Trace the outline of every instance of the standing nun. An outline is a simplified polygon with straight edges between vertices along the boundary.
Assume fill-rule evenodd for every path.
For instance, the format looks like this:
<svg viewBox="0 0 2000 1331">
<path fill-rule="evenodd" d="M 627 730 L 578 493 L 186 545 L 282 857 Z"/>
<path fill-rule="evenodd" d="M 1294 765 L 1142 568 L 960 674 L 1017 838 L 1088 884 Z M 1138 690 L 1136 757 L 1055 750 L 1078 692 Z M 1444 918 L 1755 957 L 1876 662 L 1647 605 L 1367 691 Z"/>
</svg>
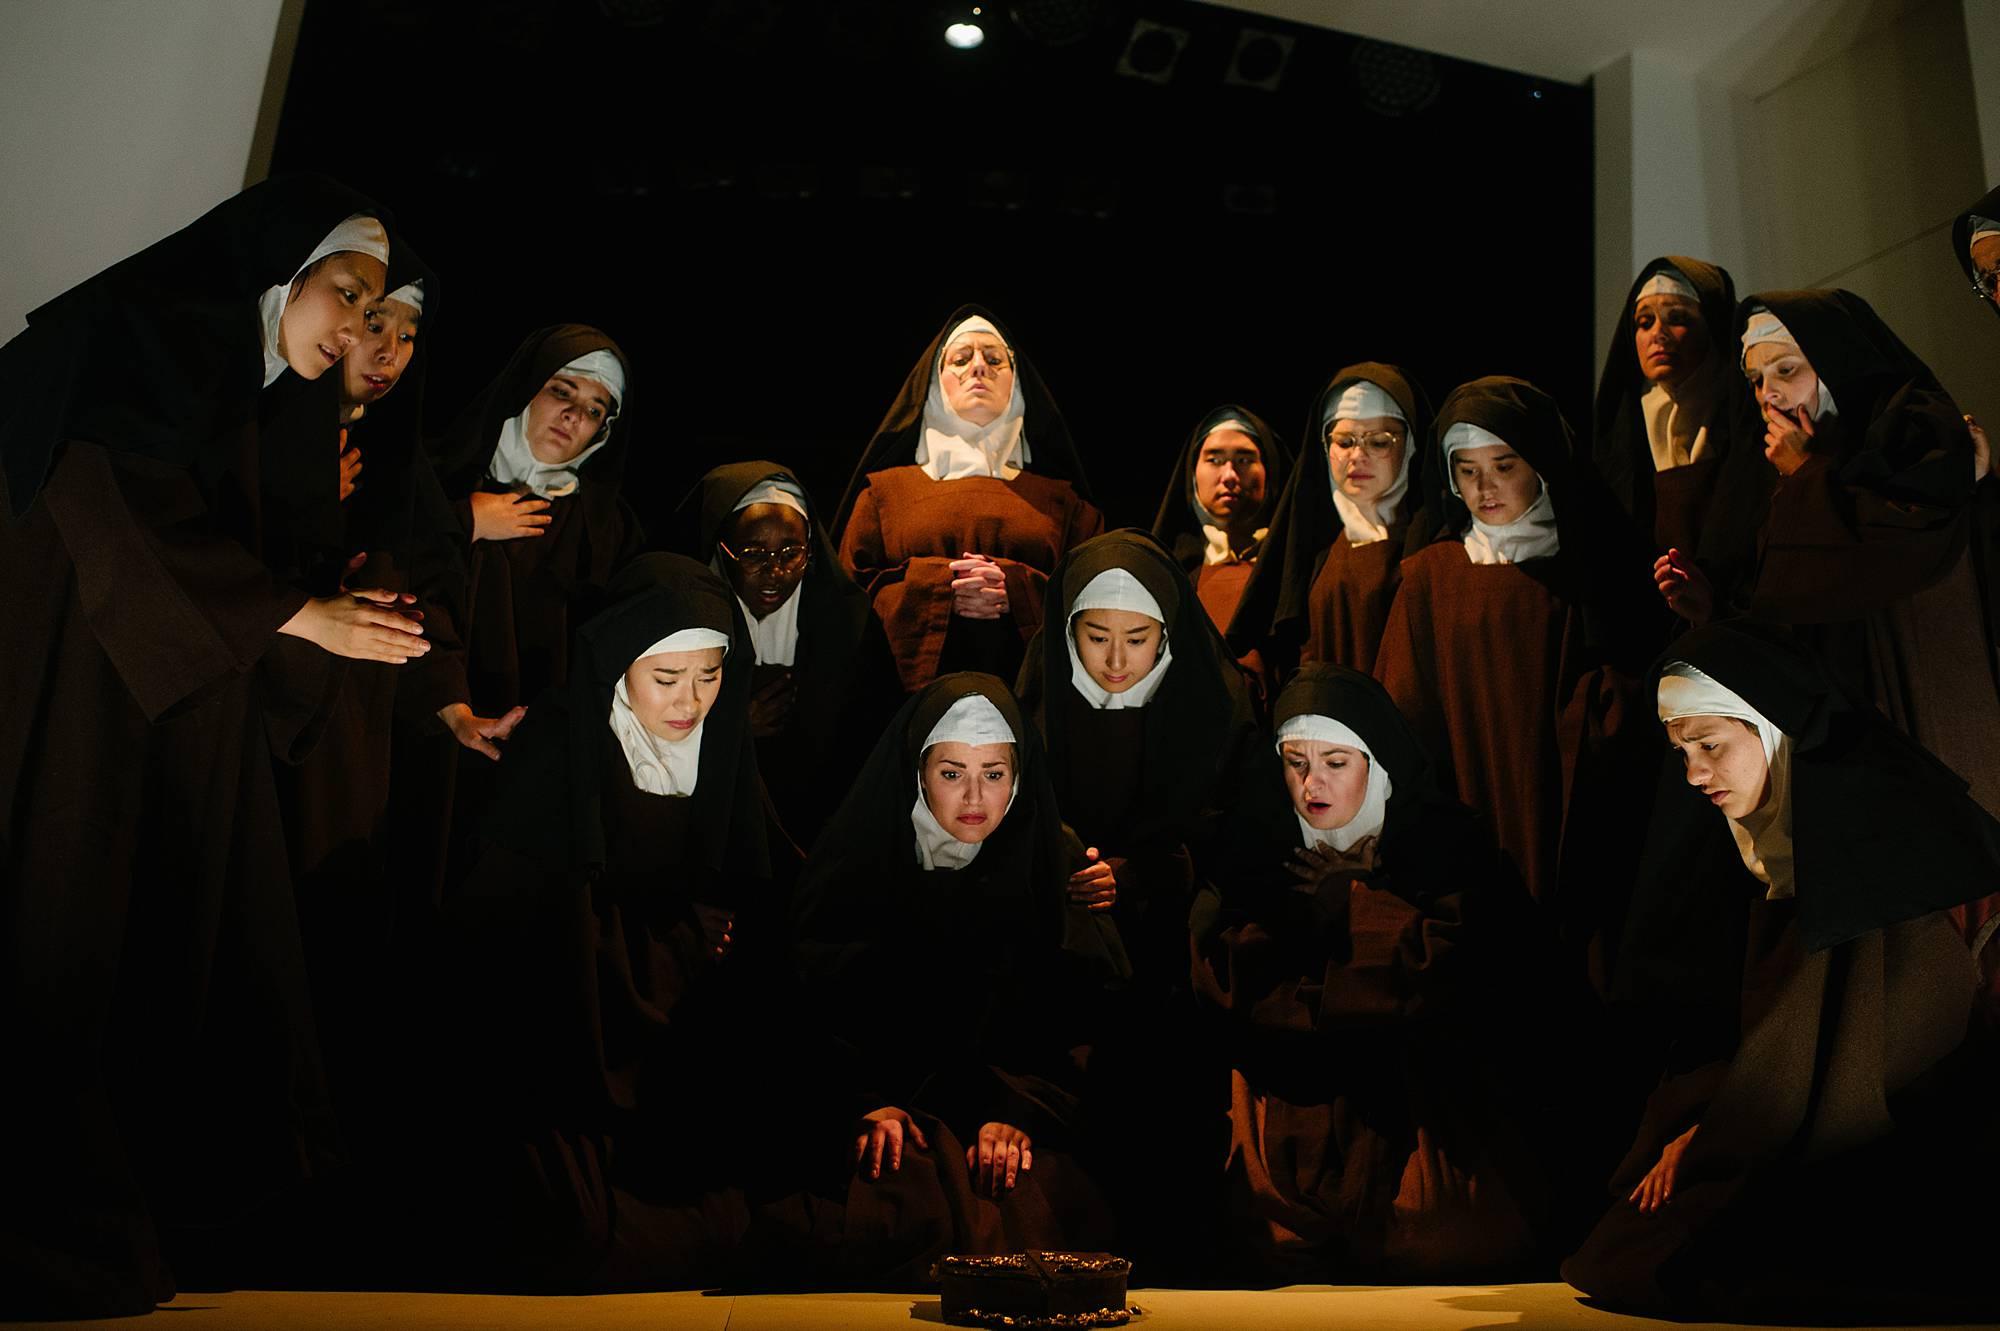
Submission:
<svg viewBox="0 0 2000 1331">
<path fill-rule="evenodd" d="M 1291 450 L 1261 418 L 1244 408 L 1230 403 L 1207 413 L 1195 427 L 1178 457 L 1152 526 L 1152 533 L 1187 573 L 1218 632 L 1228 633 L 1249 582 L 1269 539 L 1271 518 L 1293 463 Z"/>
<path fill-rule="evenodd" d="M 399 802 L 421 811 L 438 842 L 425 852 L 429 873 L 441 887 L 460 872 L 492 792 L 491 762 L 531 699 L 565 681 L 574 626 L 593 612 L 611 575 L 644 548 L 644 528 L 619 489 L 631 443 L 629 362 L 609 336 L 585 325 L 558 325 L 530 334 L 498 376 L 429 447 L 444 495 L 455 508 L 461 577 L 442 579 L 444 594 L 426 605 L 435 636 L 463 646 L 438 652 L 413 679 L 409 712 L 448 732 L 465 753 L 411 736 L 409 761 L 398 760 Z"/>
<path fill-rule="evenodd" d="M 1650 779 L 1645 754 L 1633 755 L 1621 700 L 1642 667 L 1631 659 L 1644 642 L 1632 625 L 1646 612 L 1643 552 L 1610 499 L 1573 460 L 1569 430 L 1552 398 L 1519 379 L 1488 377 L 1463 385 L 1446 399 L 1436 423 L 1445 522 L 1441 536 L 1406 561 L 1374 671 L 1440 765 L 1441 782 L 1456 798 L 1491 817 L 1500 846 L 1514 859 L 1535 899 L 1557 914 L 1566 935 L 1578 943 L 1595 938 L 1605 922 L 1606 892 L 1620 880 L 1638 800 L 1621 799 L 1626 783 Z"/>
<path fill-rule="evenodd" d="M 730 586 L 744 615 L 755 660 L 755 679 L 749 703 L 751 729 L 759 750 L 759 767 L 782 824 L 798 846 L 808 850 L 902 696 L 881 623 L 870 611 L 867 595 L 844 572 L 808 495 L 789 469 L 766 460 L 725 465 L 708 472 L 682 503 L 674 525 L 693 557 L 705 559 Z"/>
<path fill-rule="evenodd" d="M 389 609 L 393 593 L 308 592 L 268 564 L 264 511 L 301 497 L 266 485 L 261 460 L 295 455 L 336 495 L 338 364 L 386 281 L 387 234 L 372 203 L 322 178 L 267 181 L 30 314 L 28 329 L 0 351 L 0 449 L 9 501 L 0 558 L 10 570 L 9 651 L 0 654 L 1 878 L 9 884 L 0 921 L 0 1054 L 23 1093 L 5 1096 L 6 1139 L 19 1144 L 0 1182 L 0 1285 L 15 1316 L 142 1313 L 174 1293 L 172 1264 L 229 1279 L 232 1242 L 263 1205 L 331 1164 L 330 1131 L 254 668 L 284 634 L 325 655 L 399 662 L 424 651 L 419 625 Z M 312 411 L 271 413 L 269 387 L 314 398 Z"/>
<path fill-rule="evenodd" d="M 1279 499 L 1273 521 L 1272 553 L 1253 577 L 1229 641 L 1240 652 L 1260 634 L 1282 671 L 1295 661 L 1325 661 L 1370 671 L 1400 578 L 1400 561 L 1431 534 L 1423 512 L 1421 454 L 1429 438 L 1430 412 L 1421 388 L 1398 367 L 1364 362 L 1339 371 L 1313 403 L 1306 437 L 1315 441 L 1311 465 L 1302 466 Z"/>
<path fill-rule="evenodd" d="M 844 1280 L 918 1281 L 938 1255 L 1097 1246 L 1107 1238 L 1103 1203 L 1072 1161 L 1076 1107 L 1069 1047 L 1072 958 L 1064 954 L 1071 858 L 1038 738 L 998 678 L 963 672 L 939 679 L 904 702 L 816 847 L 800 884 L 795 929 L 807 1012 L 822 1047 L 800 1129 L 822 1146 L 811 1158 L 832 1160 L 844 1145 L 846 1170 L 838 1177 L 812 1176 L 828 1215 L 845 1214 L 849 1242 L 831 1253 Z"/>
<path fill-rule="evenodd" d="M 1696 630 L 1674 643 L 1654 673 L 1658 715 L 1685 766 L 1685 785 L 1653 813 L 1693 843 L 1701 826 L 1724 822 L 1741 866 L 1730 878 L 1683 880 L 1674 890 L 1716 889 L 1746 900 L 1738 1021 L 1668 1067 L 1628 1156 L 1611 1181 L 1612 1207 L 1564 1269 L 1564 1278 L 1607 1307 L 1651 1315 L 1720 1320 L 1953 1319 L 1991 1312 L 1990 1255 L 1998 1233 L 1991 1210 L 1965 1202 L 1990 1196 L 1996 1172 L 1991 1033 L 1969 1024 L 1977 972 L 1946 910 L 1987 892 L 2000 868 L 2000 826 L 1967 795 L 1965 783 L 1845 689 L 1785 630 L 1742 621 Z"/>
<path fill-rule="evenodd" d="M 1198 885 L 1226 861 L 1243 765 L 1253 750 L 1257 728 L 1245 686 L 1224 643 L 1174 559 L 1146 532 L 1123 528 L 1085 542 L 1067 555 L 1052 578 L 1048 622 L 1032 648 L 1019 691 L 1045 739 L 1059 809 L 1066 823 L 1111 873 L 1113 884 L 1078 881 L 1072 899 L 1110 916 L 1131 963 L 1131 980 L 1088 1023 L 1090 1086 L 1087 1107 L 1108 1168 L 1115 1168 L 1125 1239 L 1147 1257 L 1183 1269 L 1213 1255 L 1207 1236 L 1220 1200 L 1179 1172 L 1157 1170 L 1158 1160 L 1180 1149 L 1221 1151 L 1223 1071 L 1197 1044 L 1188 981 L 1187 919 Z"/>
<path fill-rule="evenodd" d="M 915 691 L 943 672 L 972 668 L 1012 678 L 1022 662 L 1024 644 L 1041 626 L 1046 579 L 1066 550 L 1104 528 L 1065 423 L 1040 375 L 1001 325 L 980 307 L 967 305 L 955 312 L 913 367 L 851 479 L 834 522 L 842 563 L 868 594 L 890 640 L 905 691 Z"/>
</svg>

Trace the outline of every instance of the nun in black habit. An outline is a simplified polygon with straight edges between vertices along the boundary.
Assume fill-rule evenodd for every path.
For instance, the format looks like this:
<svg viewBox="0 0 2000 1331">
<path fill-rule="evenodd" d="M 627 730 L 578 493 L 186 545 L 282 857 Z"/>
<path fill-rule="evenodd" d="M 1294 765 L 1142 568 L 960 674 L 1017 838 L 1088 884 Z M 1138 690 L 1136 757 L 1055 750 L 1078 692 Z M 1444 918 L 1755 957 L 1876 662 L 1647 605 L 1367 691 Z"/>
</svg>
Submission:
<svg viewBox="0 0 2000 1331">
<path fill-rule="evenodd" d="M 1261 418 L 1241 406 L 1227 404 L 1206 414 L 1190 435 L 1177 458 L 1152 525 L 1153 536 L 1181 564 L 1216 629 L 1227 636 L 1270 535 L 1272 516 L 1293 464 L 1292 450 Z M 1253 648 L 1239 659 L 1246 672 L 1269 694 L 1275 681 L 1266 674 L 1261 655 Z"/>
<path fill-rule="evenodd" d="M 1903 1319 L 1991 1314 L 1990 1257 L 1998 1233 L 1988 1199 L 2000 1167 L 1992 1109 L 1995 1081 L 1990 1032 L 1970 1024 L 1977 971 L 1946 911 L 1987 892 L 2000 868 L 2000 826 L 1968 796 L 1965 783 L 1852 694 L 1784 629 L 1743 621 L 1698 629 L 1673 644 L 1654 671 L 1658 714 L 1685 764 L 1685 783 L 1653 813 L 1671 832 L 1654 843 L 1696 852 L 1725 829 L 1737 862 L 1733 874 L 1653 874 L 1653 891 L 1726 893 L 1740 901 L 1741 988 L 1735 1021 L 1675 1050 L 1628 1156 L 1610 1181 L 1613 1204 L 1563 1276 L 1606 1306 L 1648 1314 L 1732 1320 Z M 1646 908 L 1633 918 L 1665 919 L 1675 911 Z"/>
<path fill-rule="evenodd" d="M 0 351 L 0 453 L 9 500 L 0 556 L 8 570 L 10 650 L 0 654 L 0 877 L 7 884 L 0 920 L 0 1053 L 19 1087 L 0 1110 L 12 1149 L 0 1183 L 0 1299 L 12 1315 L 107 1315 L 145 1311 L 174 1293 L 172 1267 L 227 1272 L 229 1237 L 276 1197 L 330 1165 L 333 1146 L 266 743 L 281 739 L 253 670 L 284 636 L 308 642 L 323 680 L 337 675 L 332 655 L 399 662 L 423 651 L 419 625 L 387 608 L 393 593 L 311 592 L 273 562 L 272 515 L 311 498 L 284 488 L 299 475 L 316 476 L 328 500 L 337 493 L 337 361 L 359 338 L 364 302 L 382 292 L 389 241 L 374 204 L 322 178 L 267 181 L 30 314 L 28 329 Z"/>
<path fill-rule="evenodd" d="M 779 1081 L 795 1064 L 782 1036 L 792 1013 L 782 859 L 773 873 L 772 838 L 747 719 L 753 676 L 744 627 L 726 583 L 705 567 L 679 555 L 647 554 L 625 567 L 604 591 L 608 606 L 577 631 L 567 681 L 540 696 L 509 745 L 478 862 L 446 909 L 449 991 L 441 999 L 440 1135 L 461 1144 L 446 1186 L 470 1221 L 452 1258 L 472 1280 L 556 1287 L 667 1286 L 711 1275 L 741 1232 L 742 1197 L 778 1138 L 797 1127 Z"/>
<path fill-rule="evenodd" d="M 435 832 L 421 871 L 441 893 L 463 869 L 492 794 L 492 762 L 530 700 L 565 681 L 574 627 L 593 613 L 612 574 L 644 548 L 644 530 L 619 488 L 632 440 L 630 366 L 620 347 L 596 328 L 566 324 L 539 330 L 524 341 L 499 375 L 428 448 L 457 529 L 425 578 L 427 623 L 443 647 L 406 681 L 409 715 L 424 717 L 429 734 L 409 734 L 397 759 L 399 821 Z"/>
<path fill-rule="evenodd" d="M 1536 994 L 1553 968 L 1529 898 L 1482 819 L 1439 789 L 1431 762 L 1387 694 L 1371 678 L 1341 665 L 1307 664 L 1276 700 L 1276 740 L 1252 773 L 1254 809 L 1235 871 L 1221 888 L 1205 888 L 1193 914 L 1195 990 L 1218 1018 L 1231 1081 L 1227 1241 L 1239 1278 L 1278 1282 L 1533 1278 L 1534 1258 L 1550 1261 L 1556 1209 L 1545 1147 L 1585 1116 L 1553 1067 L 1574 1057 Z"/>
<path fill-rule="evenodd" d="M 916 691 L 941 673 L 972 668 L 1012 678 L 1020 667 L 1025 642 L 1040 628 L 1047 577 L 1066 550 L 1104 529 L 1066 424 L 1044 381 L 1003 326 L 978 305 L 956 310 L 913 367 L 854 472 L 833 523 L 843 565 L 865 591 L 884 626 L 906 691 Z"/>
<path fill-rule="evenodd" d="M 1109 1233 L 1103 1201 L 1075 1164 L 1075 1072 L 1067 1048 L 1078 968 L 1111 963 L 1065 890 L 1078 850 L 1064 833 L 1039 739 L 998 678 L 961 672 L 943 677 L 910 698 L 885 730 L 849 796 L 823 833 L 801 881 L 795 926 L 805 1002 L 822 1050 L 809 1083 L 823 1093 L 810 1108 L 818 1233 L 846 1232 L 844 1243 L 819 1245 L 839 1265 L 821 1278 L 920 1283 L 938 1255 L 1102 1246 Z"/>
<path fill-rule="evenodd" d="M 1282 676 L 1300 661 L 1325 661 L 1371 671 L 1399 581 L 1401 562 L 1434 534 L 1425 503 L 1424 452 L 1428 444 L 1431 412 L 1420 386 L 1398 367 L 1370 362 L 1342 368 L 1315 399 L 1305 437 L 1314 444 L 1277 501 L 1266 557 L 1253 575 L 1228 640 L 1239 653 L 1256 642 Z"/>
<path fill-rule="evenodd" d="M 809 848 L 903 695 L 885 636 L 864 592 L 845 574 L 807 493 L 789 468 L 761 460 L 726 465 L 708 472 L 681 504 L 674 526 L 689 555 L 706 561 L 729 584 L 742 611 L 756 663 L 749 717 L 765 785 L 787 834 L 803 849 Z"/>
</svg>

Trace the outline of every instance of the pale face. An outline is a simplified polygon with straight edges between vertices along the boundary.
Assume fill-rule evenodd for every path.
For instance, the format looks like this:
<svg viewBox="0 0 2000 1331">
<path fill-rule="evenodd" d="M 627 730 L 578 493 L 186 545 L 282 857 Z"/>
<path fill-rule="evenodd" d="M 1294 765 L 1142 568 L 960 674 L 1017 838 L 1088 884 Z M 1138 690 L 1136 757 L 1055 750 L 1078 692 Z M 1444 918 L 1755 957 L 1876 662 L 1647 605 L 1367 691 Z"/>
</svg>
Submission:
<svg viewBox="0 0 2000 1331">
<path fill-rule="evenodd" d="M 1406 423 L 1394 417 L 1384 416 L 1336 421 L 1329 431 L 1327 455 L 1331 478 L 1340 491 L 1365 507 L 1380 498 L 1399 477 L 1408 443 Z M 1379 455 L 1359 441 L 1385 433 L 1395 436 L 1396 442 L 1387 455 Z"/>
<path fill-rule="evenodd" d="M 595 379 L 560 371 L 550 377 L 527 407 L 526 440 L 534 456 L 543 464 L 558 465 L 574 459 L 595 440 L 616 408 L 608 388 Z"/>
<path fill-rule="evenodd" d="M 1369 777 L 1369 755 L 1358 749 L 1345 745 L 1303 740 L 1285 741 L 1280 751 L 1287 787 L 1297 814 L 1316 830 L 1329 831 L 1345 826 L 1358 814 L 1365 800 Z"/>
<path fill-rule="evenodd" d="M 1761 738 L 1753 726 L 1737 718 L 1698 716 L 1675 719 L 1666 725 L 1670 743 L 1682 753 L 1687 783 L 1699 789 L 1726 817 L 1739 820 L 1763 807 L 1769 797 L 1769 767 Z"/>
<path fill-rule="evenodd" d="M 1540 492 L 1539 474 L 1508 445 L 1497 444 L 1457 450 L 1451 454 L 1451 465 L 1459 493 L 1477 519 L 1489 525 L 1500 526 L 1516 521 L 1525 514 Z"/>
<path fill-rule="evenodd" d="M 1749 348 L 1745 356 L 1745 374 L 1760 406 L 1789 413 L 1803 406 L 1811 414 L 1816 414 L 1819 382 L 1815 371 L 1798 346 L 1788 343 L 1760 343 Z"/>
<path fill-rule="evenodd" d="M 631 708 L 646 730 L 656 738 L 669 742 L 680 742 L 692 735 L 712 707 L 721 687 L 724 649 L 717 647 L 696 651 L 659 653 L 634 660 L 624 678 Z"/>
<path fill-rule="evenodd" d="M 1162 622 L 1135 610 L 1089 609 L 1074 616 L 1072 630 L 1079 658 L 1090 678 L 1109 693 L 1123 693 L 1145 678 L 1157 663 L 1164 638 Z"/>
<path fill-rule="evenodd" d="M 1253 519 L 1261 509 L 1266 491 L 1266 472 L 1259 446 L 1250 434 L 1236 429 L 1221 429 L 1211 432 L 1203 442 L 1196 459 L 1194 477 L 1197 502 L 1226 525 Z"/>
<path fill-rule="evenodd" d="M 342 360 L 342 401 L 344 407 L 365 407 L 383 398 L 396 384 L 413 356 L 420 318 L 418 310 L 402 301 L 384 301 L 369 302 L 364 314 L 360 339 Z"/>
<path fill-rule="evenodd" d="M 1674 386 L 1682 382 L 1706 360 L 1712 346 L 1697 305 L 1680 297 L 1652 293 L 1640 299 L 1635 308 L 1635 349 L 1641 371 L 1648 382 Z"/>
<path fill-rule="evenodd" d="M 316 380 L 361 340 L 367 299 L 383 290 L 387 269 L 379 259 L 356 252 L 340 252 L 325 259 L 305 276 L 295 281 L 279 321 L 279 350 L 289 367 L 303 379 Z"/>
<path fill-rule="evenodd" d="M 957 841 L 976 845 L 991 836 L 1005 818 L 1015 779 L 1015 746 L 1007 742 L 977 745 L 946 741 L 932 746 L 923 756 L 921 773 L 924 799 L 932 815 Z"/>
<path fill-rule="evenodd" d="M 947 404 L 955 414 L 982 427 L 999 417 L 1011 400 L 1015 374 L 1012 357 L 1003 341 L 987 331 L 972 331 L 961 335 L 946 346 L 939 366 L 940 383 Z"/>
<path fill-rule="evenodd" d="M 1981 237 L 1971 245 L 1970 251 L 1976 271 L 1989 274 L 2000 272 L 2000 235 L 1989 234 Z M 2000 306 L 2000 284 L 1988 279 L 1989 301 Z"/>
</svg>

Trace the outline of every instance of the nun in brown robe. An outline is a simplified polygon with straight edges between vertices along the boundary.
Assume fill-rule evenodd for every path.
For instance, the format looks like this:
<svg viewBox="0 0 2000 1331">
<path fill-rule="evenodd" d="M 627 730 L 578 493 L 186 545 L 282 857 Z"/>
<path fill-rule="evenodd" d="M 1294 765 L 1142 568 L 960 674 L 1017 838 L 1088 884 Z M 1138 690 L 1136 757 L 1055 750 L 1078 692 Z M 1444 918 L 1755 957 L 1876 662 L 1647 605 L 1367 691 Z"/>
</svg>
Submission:
<svg viewBox="0 0 2000 1331">
<path fill-rule="evenodd" d="M 1455 798 L 1485 813 L 1536 900 L 1557 917 L 1566 938 L 1599 948 L 1643 825 L 1643 794 L 1653 779 L 1653 750 L 1633 748 L 1634 734 L 1625 714 L 1645 651 L 1645 555 L 1614 503 L 1574 461 L 1569 430 L 1552 398 L 1519 379 L 1489 377 L 1462 385 L 1441 406 L 1435 428 L 1444 531 L 1405 562 L 1374 670 L 1439 766 L 1440 785 Z"/>
<path fill-rule="evenodd" d="M 1270 533 L 1270 521 L 1293 464 L 1292 450 L 1259 416 L 1240 406 L 1228 403 L 1206 414 L 1192 431 L 1177 459 L 1152 525 L 1153 536 L 1181 564 L 1216 629 L 1227 636 Z M 1261 654 L 1253 649 L 1239 660 L 1263 700 L 1274 691 L 1276 682 L 1265 669 Z"/>
<path fill-rule="evenodd" d="M 1066 424 L 1040 375 L 1002 325 L 978 305 L 958 309 L 919 358 L 877 430 L 847 488 L 833 522 L 843 565 L 867 594 L 889 637 L 905 691 L 914 692 L 941 673 L 971 668 L 1012 679 L 1020 667 L 1025 642 L 1040 628 L 1046 579 L 1066 550 L 1104 529 Z"/>
<path fill-rule="evenodd" d="M 422 652 L 416 624 L 359 594 L 314 595 L 267 562 L 269 516 L 310 499 L 284 486 L 305 473 L 331 498 L 337 479 L 337 357 L 358 339 L 362 302 L 381 293 L 388 239 L 374 204 L 320 177 L 271 180 L 225 202 L 184 229 L 31 313 L 28 329 L 0 351 L 0 449 L 9 501 L 0 546 L 9 577 L 9 649 L 0 655 L 0 882 L 0 1055 L 13 1083 L 0 1114 L 12 1150 L 0 1174 L 0 1304 L 11 1317 L 141 1313 L 173 1295 L 178 1279 L 236 1277 L 234 1241 L 280 1198 L 331 1166 L 335 1153 L 267 747 L 311 728 L 312 715 L 274 716 L 257 689 L 254 670 L 278 642 L 297 642 L 325 682 L 339 675 L 333 654 L 396 661 Z M 297 458 L 300 471 L 271 475 L 263 462 Z"/>
<path fill-rule="evenodd" d="M 447 567 L 426 579 L 435 593 L 424 604 L 432 635 L 447 644 L 406 681 L 408 714 L 425 719 L 422 732 L 409 734 L 396 758 L 398 821 L 414 829 L 431 828 L 431 839 L 411 846 L 438 893 L 467 867 L 472 842 L 493 794 L 492 763 L 527 703 L 566 679 L 574 627 L 593 612 L 611 575 L 644 548 L 644 528 L 619 489 L 632 442 L 630 362 L 618 345 L 596 328 L 566 323 L 539 330 L 522 343 L 501 373 L 428 448 L 443 496 L 451 505 L 457 530 L 432 560 Z"/>
<path fill-rule="evenodd" d="M 1714 891 L 1740 899 L 1741 996 L 1734 1023 L 1674 1050 L 1631 1151 L 1610 1181 L 1611 1208 L 1562 1273 L 1602 1306 L 1653 1315 L 1714 1320 L 1987 1320 L 1995 1310 L 1989 1267 L 2000 1228 L 1987 1199 L 2000 1166 L 1992 1108 L 1996 1079 L 1989 1031 L 1970 1025 L 1977 971 L 1946 911 L 1985 892 L 2000 869 L 2000 826 L 1967 795 L 1965 783 L 1845 689 L 1784 629 L 1741 621 L 1694 630 L 1671 647 L 1656 670 L 1657 710 L 1686 766 L 1678 800 L 1661 800 L 1653 816 L 1680 830 L 1656 843 L 1700 850 L 1720 836 L 1734 873 L 1654 875 L 1653 886 L 1668 892 Z"/>
<path fill-rule="evenodd" d="M 731 464 L 711 470 L 684 499 L 675 518 L 676 539 L 730 583 L 743 613 L 756 660 L 750 718 L 764 783 L 787 834 L 807 851 L 903 695 L 881 622 L 871 613 L 867 596 L 843 570 L 810 498 L 792 471 L 776 463 L 760 460 Z"/>
<path fill-rule="evenodd" d="M 1276 741 L 1253 773 L 1260 845 L 1245 851 L 1231 880 L 1204 890 L 1193 917 L 1195 990 L 1218 1018 L 1232 1082 L 1228 1168 L 1228 1240 L 1237 1278 L 1264 1282 L 1449 1281 L 1532 1278 L 1554 1263 L 1555 1177 L 1542 1146 L 1580 1116 L 1549 1056 L 1574 1057 L 1535 1000 L 1534 975 L 1548 975 L 1532 905 L 1480 816 L 1444 795 L 1412 731 L 1378 683 L 1345 666 L 1307 664 L 1278 698 Z"/>
<path fill-rule="evenodd" d="M 1743 420 L 1742 390 L 1730 365 L 1736 294 L 1730 274 L 1716 265 L 1683 256 L 1661 256 L 1644 265 L 1633 284 L 1605 360 L 1596 400 L 1591 462 L 1637 530 L 1648 537 L 1656 555 L 1677 551 L 1690 560 L 1714 559 L 1724 552 L 1712 528 L 1723 519 L 1716 510 L 1722 462 L 1732 446 L 1731 432 Z"/>
<path fill-rule="evenodd" d="M 1299 661 L 1324 661 L 1371 671 L 1400 576 L 1400 561 L 1427 540 L 1434 524 L 1425 505 L 1422 454 L 1429 438 L 1430 409 L 1421 388 L 1398 367 L 1369 362 L 1342 368 L 1317 397 L 1308 418 L 1308 457 L 1278 499 L 1268 557 L 1253 575 L 1229 641 L 1238 652 L 1257 640 L 1283 674 Z"/>
<path fill-rule="evenodd" d="M 1159 1160 L 1184 1149 L 1199 1159 L 1222 1150 L 1223 1067 L 1199 1042 L 1187 971 L 1187 916 L 1198 886 L 1230 855 L 1243 765 L 1255 751 L 1257 726 L 1245 686 L 1225 645 L 1176 561 L 1147 532 L 1122 528 L 1080 544 L 1058 565 L 1047 602 L 1049 617 L 1023 672 L 1019 696 L 1045 738 L 1058 809 L 1078 840 L 1111 867 L 1116 885 L 1108 902 L 1084 882 L 1073 893 L 1113 922 L 1130 966 L 1130 977 L 1102 998 L 1081 1037 L 1089 1044 L 1085 1106 L 1104 1176 L 1120 1207 L 1122 1244 L 1137 1260 L 1190 1277 L 1214 1256 L 1215 1176 L 1157 1169 Z"/>
</svg>

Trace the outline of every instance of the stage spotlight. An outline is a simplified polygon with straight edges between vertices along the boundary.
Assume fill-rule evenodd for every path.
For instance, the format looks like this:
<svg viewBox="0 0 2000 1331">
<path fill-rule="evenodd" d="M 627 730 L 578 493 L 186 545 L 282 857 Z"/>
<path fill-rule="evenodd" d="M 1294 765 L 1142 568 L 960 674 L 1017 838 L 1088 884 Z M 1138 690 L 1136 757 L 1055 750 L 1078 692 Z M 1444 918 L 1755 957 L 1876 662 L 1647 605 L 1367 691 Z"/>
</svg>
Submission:
<svg viewBox="0 0 2000 1331">
<path fill-rule="evenodd" d="M 1441 85 L 1436 63 L 1428 53 L 1383 42 L 1364 40 L 1355 45 L 1350 58 L 1357 92 L 1364 106 L 1379 115 L 1397 117 L 1416 113 L 1429 107 L 1439 96 Z"/>
<path fill-rule="evenodd" d="M 1250 87 L 1266 91 L 1276 91 L 1281 83 L 1296 40 L 1293 36 L 1247 28 L 1240 30 L 1235 50 L 1224 78 L 1225 85 Z"/>
<path fill-rule="evenodd" d="M 1190 36 L 1189 31 L 1142 19 L 1135 21 L 1116 68 L 1118 74 L 1161 84 L 1169 83 Z"/>
<path fill-rule="evenodd" d="M 1098 28 L 1102 15 L 1101 0 L 1017 0 L 1009 7 L 1013 21 L 1023 34 L 1038 44 L 1055 47 L 1071 45 L 1090 36 Z"/>
<path fill-rule="evenodd" d="M 970 22 L 956 22 L 947 26 L 944 36 L 947 44 L 955 49 L 962 50 L 974 49 L 982 45 L 985 39 L 985 33 L 978 24 Z"/>
</svg>

